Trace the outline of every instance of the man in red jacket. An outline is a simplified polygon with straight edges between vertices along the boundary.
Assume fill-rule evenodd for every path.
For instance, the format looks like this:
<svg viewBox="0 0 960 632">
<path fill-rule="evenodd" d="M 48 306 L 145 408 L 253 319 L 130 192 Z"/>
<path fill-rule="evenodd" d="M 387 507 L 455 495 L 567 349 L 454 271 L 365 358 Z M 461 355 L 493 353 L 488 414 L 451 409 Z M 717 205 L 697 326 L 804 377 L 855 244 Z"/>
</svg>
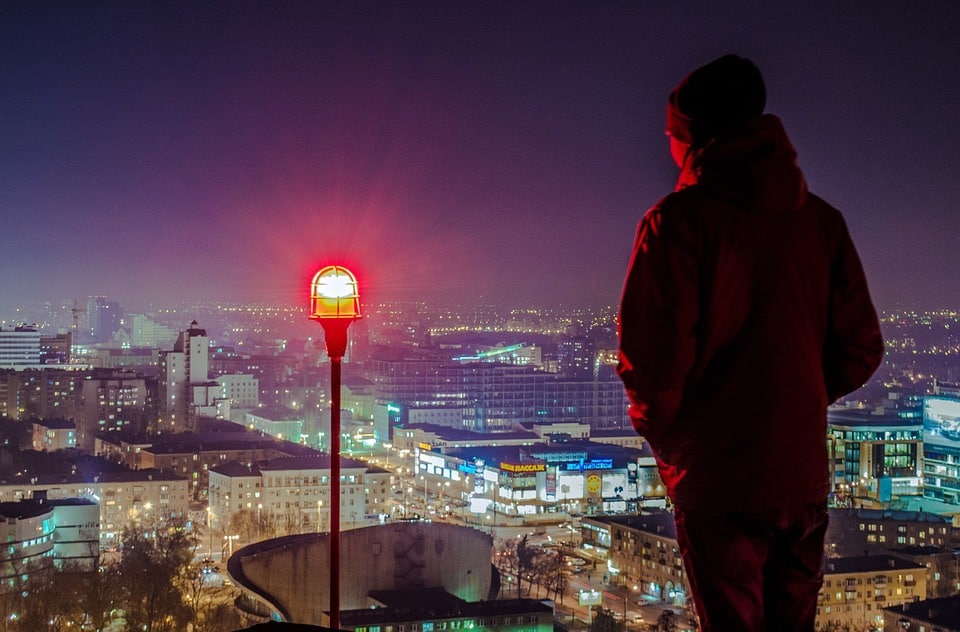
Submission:
<svg viewBox="0 0 960 632">
<path fill-rule="evenodd" d="M 808 191 L 793 148 L 778 117 L 764 113 L 767 92 L 760 72 L 751 61 L 729 54 L 690 73 L 669 96 L 666 128 L 673 157 L 682 171 L 675 191 L 650 208 L 640 222 L 620 308 L 620 374 L 631 400 L 631 423 L 650 443 L 674 505 L 679 543 L 702 630 L 731 632 L 813 630 L 822 563 L 829 485 L 826 440 L 826 406 L 866 383 L 883 358 L 883 342 L 861 264 L 841 213 Z"/>
</svg>

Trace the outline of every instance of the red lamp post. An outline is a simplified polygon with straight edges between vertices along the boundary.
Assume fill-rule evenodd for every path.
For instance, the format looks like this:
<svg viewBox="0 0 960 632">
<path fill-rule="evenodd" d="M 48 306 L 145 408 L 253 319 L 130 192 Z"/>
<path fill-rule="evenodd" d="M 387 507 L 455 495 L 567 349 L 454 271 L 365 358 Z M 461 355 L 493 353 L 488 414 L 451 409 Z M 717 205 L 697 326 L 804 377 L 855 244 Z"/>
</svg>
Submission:
<svg viewBox="0 0 960 632">
<path fill-rule="evenodd" d="M 340 623 L 340 500 L 340 419 L 341 397 L 341 361 L 347 347 L 347 330 L 350 324 L 361 317 L 357 281 L 352 273 L 341 266 L 334 265 L 323 268 L 314 276 L 311 286 L 311 308 L 310 319 L 319 321 L 324 330 L 326 349 L 331 362 L 331 488 L 329 552 L 330 560 L 329 598 L 330 604 L 330 627 L 338 630 Z"/>
</svg>

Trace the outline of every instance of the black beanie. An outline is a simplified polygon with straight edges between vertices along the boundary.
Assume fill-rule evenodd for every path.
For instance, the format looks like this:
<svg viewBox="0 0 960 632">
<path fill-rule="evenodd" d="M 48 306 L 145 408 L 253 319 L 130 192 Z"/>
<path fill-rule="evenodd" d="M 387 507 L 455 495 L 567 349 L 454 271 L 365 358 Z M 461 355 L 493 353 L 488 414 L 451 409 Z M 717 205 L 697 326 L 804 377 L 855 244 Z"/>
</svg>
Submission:
<svg viewBox="0 0 960 632">
<path fill-rule="evenodd" d="M 681 141 L 697 147 L 704 145 L 722 131 L 763 113 L 766 102 L 766 92 L 763 78 L 759 70 L 750 60 L 731 54 L 722 57 L 693 71 L 678 84 L 670 95 L 667 110 L 667 133 Z"/>
</svg>

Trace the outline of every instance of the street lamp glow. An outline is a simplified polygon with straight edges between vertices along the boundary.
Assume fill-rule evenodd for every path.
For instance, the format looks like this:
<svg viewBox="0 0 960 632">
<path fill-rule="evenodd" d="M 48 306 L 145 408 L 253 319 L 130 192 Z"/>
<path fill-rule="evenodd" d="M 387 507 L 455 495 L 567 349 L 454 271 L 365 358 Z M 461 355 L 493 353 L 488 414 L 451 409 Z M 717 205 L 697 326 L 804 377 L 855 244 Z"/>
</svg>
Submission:
<svg viewBox="0 0 960 632">
<path fill-rule="evenodd" d="M 361 317 L 357 279 L 351 272 L 342 266 L 335 265 L 325 267 L 316 273 L 312 282 L 310 319 L 340 318 L 353 320 Z"/>
</svg>

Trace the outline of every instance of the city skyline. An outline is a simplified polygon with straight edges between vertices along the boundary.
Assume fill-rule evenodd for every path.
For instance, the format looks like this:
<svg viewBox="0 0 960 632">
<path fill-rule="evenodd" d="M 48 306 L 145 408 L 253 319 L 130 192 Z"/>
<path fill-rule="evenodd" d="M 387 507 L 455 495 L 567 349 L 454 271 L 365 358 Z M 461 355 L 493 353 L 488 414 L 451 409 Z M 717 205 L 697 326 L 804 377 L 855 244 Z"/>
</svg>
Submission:
<svg viewBox="0 0 960 632">
<path fill-rule="evenodd" d="M 950 273 L 960 216 L 952 210 L 960 186 L 955 177 L 960 131 L 950 120 L 957 99 L 960 5 L 936 0 L 927 3 L 699 6 L 695 3 L 421 3 L 407 6 L 376 3 L 167 3 L 162 5 L 11 3 L 2 7 L 0 73 L 4 84 L 0 245 L 6 272 L 0 278 L 0 320 L 22 304 L 106 295 L 132 310 L 195 299 L 294 305 L 305 301 L 309 278 L 323 262 L 340 261 L 357 272 L 366 300 L 410 299 L 471 305 L 609 305 L 617 302 L 637 222 L 648 207 L 672 188 L 676 177 L 662 130 L 666 94 L 687 71 L 727 51 L 753 58 L 767 77 L 770 111 L 783 117 L 812 190 L 842 210 L 860 251 L 879 309 L 956 307 L 960 279 Z"/>
</svg>

